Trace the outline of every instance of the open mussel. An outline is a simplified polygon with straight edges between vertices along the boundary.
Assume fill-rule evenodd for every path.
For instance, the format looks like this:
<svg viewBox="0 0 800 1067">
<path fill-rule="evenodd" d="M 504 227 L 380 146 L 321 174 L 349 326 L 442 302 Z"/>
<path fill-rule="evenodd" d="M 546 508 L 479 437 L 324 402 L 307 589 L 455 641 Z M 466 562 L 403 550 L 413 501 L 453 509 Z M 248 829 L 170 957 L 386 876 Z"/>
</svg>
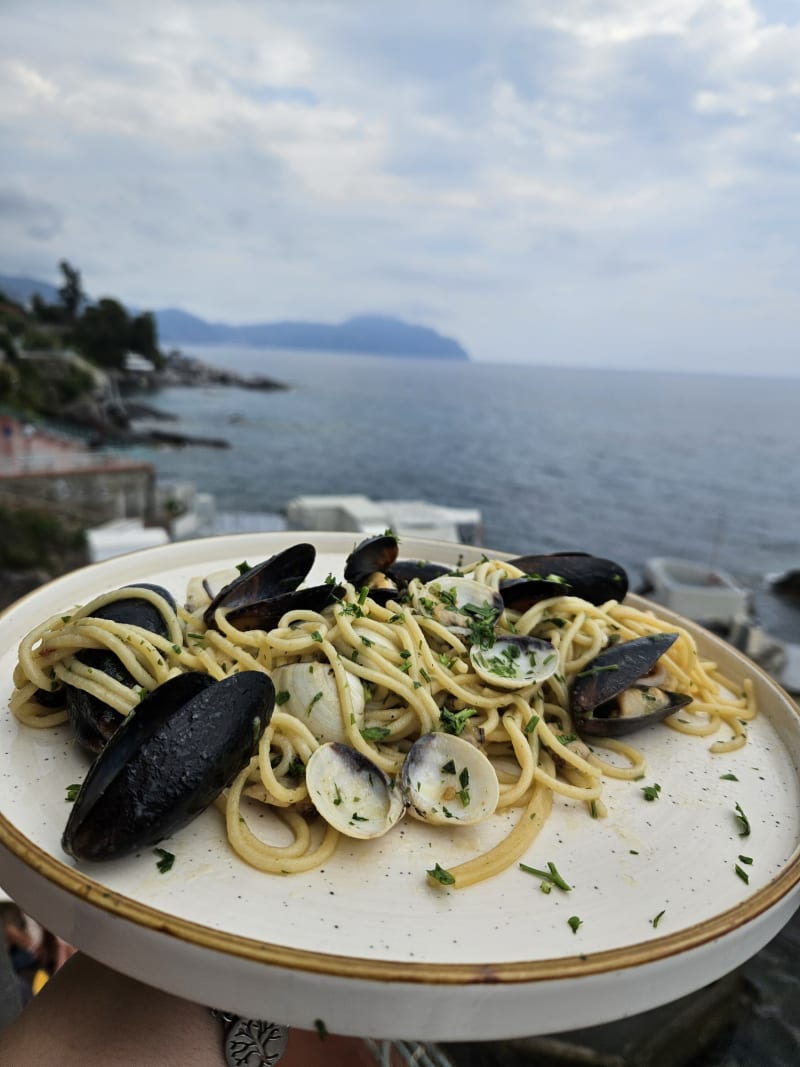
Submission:
<svg viewBox="0 0 800 1067">
<path fill-rule="evenodd" d="M 240 630 L 262 629 L 267 630 L 274 628 L 285 613 L 291 610 L 320 611 L 344 591 L 330 583 L 298 589 L 313 566 L 316 554 L 313 544 L 299 543 L 252 567 L 242 569 L 238 575 L 214 595 L 204 612 L 204 622 L 209 629 L 216 629 L 216 611 L 222 609 L 229 624 Z"/>
<path fill-rule="evenodd" d="M 62 839 L 64 850 L 78 860 L 111 860 L 156 843 L 180 829 L 210 805 L 248 761 L 271 716 L 274 702 L 274 687 L 267 674 L 256 671 L 243 671 L 219 681 L 199 672 L 182 673 L 159 686 L 128 715 L 91 766 L 72 809 Z"/>
<path fill-rule="evenodd" d="M 97 697 L 73 685 L 66 685 L 64 691 L 67 711 L 72 728 L 79 743 L 91 753 L 98 753 L 122 722 L 124 716 Z M 174 610 L 176 605 L 171 594 L 163 587 L 139 582 L 134 588 L 120 590 L 120 597 L 93 611 L 91 617 L 115 622 L 124 625 L 136 626 L 161 636 L 168 636 L 168 626 L 159 608 L 150 600 L 136 595 L 136 589 L 146 589 L 156 593 Z M 104 673 L 114 680 L 130 688 L 136 685 L 136 681 L 114 653 L 106 649 L 83 649 L 75 656 L 81 663 L 95 671 Z"/>
<path fill-rule="evenodd" d="M 651 635 L 614 645 L 601 652 L 577 677 L 570 690 L 570 708 L 576 727 L 580 733 L 601 736 L 621 736 L 661 720 L 692 701 L 690 696 L 660 688 L 667 674 L 658 667 L 658 661 L 678 638 L 677 632 Z"/>
<path fill-rule="evenodd" d="M 613 561 L 583 553 L 574 552 L 522 556 L 509 561 L 512 565 L 525 572 L 525 577 L 503 581 L 499 587 L 506 608 L 522 612 L 542 600 L 565 595 L 578 597 L 598 606 L 610 600 L 622 601 L 627 593 L 629 584 L 627 574 L 621 566 Z"/>
<path fill-rule="evenodd" d="M 382 535 L 366 538 L 355 547 L 346 560 L 344 578 L 358 589 L 368 587 L 370 598 L 382 604 L 401 595 L 413 578 L 425 583 L 451 571 L 446 566 L 423 560 L 398 559 L 398 538 L 389 532 Z"/>
</svg>

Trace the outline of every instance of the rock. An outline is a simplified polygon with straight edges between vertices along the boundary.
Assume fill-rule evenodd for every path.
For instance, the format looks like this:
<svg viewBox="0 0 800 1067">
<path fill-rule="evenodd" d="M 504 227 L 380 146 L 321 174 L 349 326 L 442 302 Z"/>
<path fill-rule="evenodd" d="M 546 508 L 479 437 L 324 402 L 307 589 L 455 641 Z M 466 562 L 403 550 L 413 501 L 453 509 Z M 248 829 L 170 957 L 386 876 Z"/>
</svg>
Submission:
<svg viewBox="0 0 800 1067">
<path fill-rule="evenodd" d="M 178 352 L 172 352 L 167 356 L 164 368 L 157 374 L 156 385 L 186 386 L 191 387 L 213 385 L 232 386 L 249 389 L 272 390 L 284 390 L 288 386 L 266 376 L 247 377 L 226 369 L 218 368 L 192 357 L 188 357 Z"/>
</svg>

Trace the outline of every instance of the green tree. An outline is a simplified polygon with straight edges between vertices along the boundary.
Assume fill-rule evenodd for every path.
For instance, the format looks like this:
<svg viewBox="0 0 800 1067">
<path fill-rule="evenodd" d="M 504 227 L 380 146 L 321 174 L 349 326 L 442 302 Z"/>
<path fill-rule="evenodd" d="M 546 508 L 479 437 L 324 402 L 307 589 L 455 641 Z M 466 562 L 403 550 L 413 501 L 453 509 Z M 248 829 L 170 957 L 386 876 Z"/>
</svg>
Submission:
<svg viewBox="0 0 800 1067">
<path fill-rule="evenodd" d="M 51 305 L 46 302 L 39 293 L 34 293 L 31 298 L 31 305 L 33 316 L 38 322 L 48 325 L 58 325 L 62 323 L 63 319 L 63 310 L 61 306 L 56 304 Z"/>
<path fill-rule="evenodd" d="M 125 362 L 125 356 L 129 349 L 129 339 L 130 321 L 126 309 L 117 301 L 111 298 L 102 298 L 97 304 L 87 307 L 77 322 L 73 334 L 74 343 L 86 357 L 99 366 L 110 369 L 123 369 Z"/>
<path fill-rule="evenodd" d="M 80 272 L 71 266 L 68 261 L 62 260 L 58 265 L 64 277 L 64 282 L 58 291 L 66 322 L 70 324 L 74 323 L 77 317 L 78 311 L 85 298 L 83 291 Z"/>
<path fill-rule="evenodd" d="M 131 318 L 129 323 L 128 342 L 129 350 L 142 355 L 148 358 L 157 365 L 161 365 L 162 357 L 158 347 L 157 326 L 153 313 L 145 312 Z"/>
</svg>

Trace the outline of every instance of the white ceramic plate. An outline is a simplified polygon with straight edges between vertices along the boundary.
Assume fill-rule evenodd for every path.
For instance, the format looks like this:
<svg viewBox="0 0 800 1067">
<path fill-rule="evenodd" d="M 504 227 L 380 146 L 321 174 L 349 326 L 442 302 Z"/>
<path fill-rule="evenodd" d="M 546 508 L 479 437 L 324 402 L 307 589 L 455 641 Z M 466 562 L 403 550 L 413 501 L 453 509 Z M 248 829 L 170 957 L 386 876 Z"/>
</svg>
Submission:
<svg viewBox="0 0 800 1067">
<path fill-rule="evenodd" d="M 503 829 L 503 819 L 455 832 L 408 821 L 379 841 L 344 843 L 323 870 L 284 878 L 259 874 L 232 854 L 225 843 L 220 816 L 212 809 L 164 844 L 177 856 L 171 873 L 159 874 L 152 851 L 111 864 L 77 865 L 61 851 L 60 837 L 67 816 L 66 787 L 84 776 L 87 764 L 64 728 L 46 732 L 20 727 L 10 714 L 0 717 L 0 883 L 30 913 L 62 937 L 119 970 L 187 998 L 244 1014 L 311 1028 L 321 1019 L 332 1033 L 439 1040 L 476 1040 L 528 1035 L 593 1025 L 668 1002 L 727 973 L 763 947 L 791 916 L 800 901 L 800 725 L 795 705 L 769 678 L 723 642 L 681 620 L 731 678 L 753 677 L 761 707 L 745 748 L 725 756 L 710 755 L 707 742 L 658 727 L 637 736 L 649 759 L 646 782 L 608 782 L 605 796 L 611 814 L 604 820 L 591 820 L 582 805 L 561 801 L 524 861 L 539 868 L 553 860 L 573 889 L 542 894 L 538 881 L 515 867 L 487 882 L 463 891 L 432 889 L 423 873 L 436 862 L 446 868 L 475 853 Z M 114 587 L 139 580 L 158 581 L 181 599 L 189 578 L 246 560 L 254 563 L 300 540 L 313 541 L 319 554 L 309 582 L 340 574 L 354 535 L 271 533 L 181 542 L 113 559 L 61 577 L 16 604 L 0 618 L 0 703 L 7 705 L 18 640 L 41 620 Z M 483 551 L 450 544 L 405 540 L 400 555 L 452 563 L 476 558 Z M 733 870 L 741 853 L 753 858 L 746 885 Z M 751 836 L 739 837 L 736 803 L 751 820 Z M 657 802 L 645 802 L 641 786 L 658 782 L 663 789 Z M 576 934 L 567 922 L 572 915 L 583 920 Z"/>
</svg>

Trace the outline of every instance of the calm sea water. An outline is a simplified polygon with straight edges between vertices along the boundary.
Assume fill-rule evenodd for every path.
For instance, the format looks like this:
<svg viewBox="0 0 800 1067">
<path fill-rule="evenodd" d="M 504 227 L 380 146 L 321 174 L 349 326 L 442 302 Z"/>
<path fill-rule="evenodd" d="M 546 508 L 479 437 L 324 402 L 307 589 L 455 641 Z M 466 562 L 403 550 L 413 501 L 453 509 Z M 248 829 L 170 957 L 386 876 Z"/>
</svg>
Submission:
<svg viewBox="0 0 800 1067">
<path fill-rule="evenodd" d="M 243 511 L 279 511 L 292 496 L 305 493 L 363 493 L 373 497 L 421 498 L 455 506 L 481 508 L 487 547 L 514 552 L 583 549 L 618 560 L 635 574 L 649 555 L 673 554 L 722 565 L 742 574 L 758 574 L 800 565 L 800 381 L 584 370 L 224 348 L 198 348 L 192 352 L 205 361 L 251 374 L 267 374 L 291 385 L 286 392 L 265 392 L 228 388 L 167 389 L 153 396 L 152 404 L 177 416 L 185 433 L 226 437 L 232 447 L 142 450 L 164 480 L 188 480 L 215 494 L 220 509 Z"/>
</svg>

